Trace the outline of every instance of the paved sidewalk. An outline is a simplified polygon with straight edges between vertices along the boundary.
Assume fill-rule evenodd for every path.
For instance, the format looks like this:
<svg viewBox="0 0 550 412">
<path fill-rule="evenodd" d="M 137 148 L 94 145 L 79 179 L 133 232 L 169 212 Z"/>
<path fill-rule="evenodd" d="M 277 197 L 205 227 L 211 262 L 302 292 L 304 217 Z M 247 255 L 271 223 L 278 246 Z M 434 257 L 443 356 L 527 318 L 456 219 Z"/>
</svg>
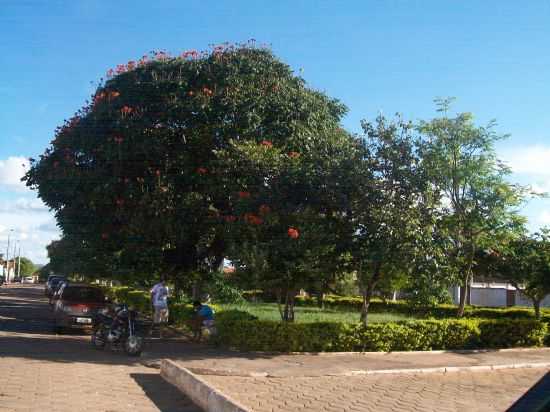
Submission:
<svg viewBox="0 0 550 412">
<path fill-rule="evenodd" d="M 441 371 L 457 369 L 470 369 L 485 370 L 505 367 L 544 366 L 550 369 L 550 348 L 491 351 L 437 352 L 405 352 L 350 354 L 284 355 L 221 351 L 215 348 L 207 348 L 186 344 L 187 351 L 165 352 L 165 356 L 180 364 L 195 373 L 202 374 L 244 376 L 295 377 L 344 376 L 350 376 L 378 372 L 392 371 L 399 372 L 406 370 L 414 372 L 420 370 Z M 164 346 L 165 350 L 169 350 L 169 346 Z"/>
<path fill-rule="evenodd" d="M 464 412 L 470 411 L 481 412 L 545 412 L 549 393 L 542 390 L 536 393 L 526 402 L 514 404 L 545 376 L 547 369 L 509 369 L 486 372 L 466 372 L 444 373 L 349 376 L 292 377 L 280 378 L 261 378 L 200 376 L 211 385 L 253 412 L 290 412 L 294 411 L 315 412 L 323 411 L 332 412 L 377 412 L 381 411 Z"/>
</svg>

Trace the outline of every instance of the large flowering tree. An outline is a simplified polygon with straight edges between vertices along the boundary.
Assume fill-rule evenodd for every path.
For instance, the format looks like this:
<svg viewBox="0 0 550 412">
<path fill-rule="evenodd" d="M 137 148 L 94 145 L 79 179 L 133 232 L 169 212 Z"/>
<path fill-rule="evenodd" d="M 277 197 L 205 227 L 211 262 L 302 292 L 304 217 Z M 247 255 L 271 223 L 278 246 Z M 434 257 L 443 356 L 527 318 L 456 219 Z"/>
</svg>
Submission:
<svg viewBox="0 0 550 412">
<path fill-rule="evenodd" d="M 50 147 L 33 164 L 25 178 L 28 186 L 38 190 L 39 196 L 55 212 L 59 227 L 75 246 L 89 251 L 81 255 L 100 255 L 107 266 L 144 273 L 159 271 L 171 273 L 176 283 L 218 268 L 227 252 L 228 226 L 235 215 L 235 202 L 247 194 L 246 184 L 237 193 L 233 190 L 240 182 L 226 180 L 226 162 L 219 157 L 233 144 L 249 143 L 262 146 L 263 141 L 286 154 L 285 160 L 292 164 L 295 155 L 311 151 L 336 129 L 345 109 L 340 103 L 306 87 L 305 82 L 268 50 L 247 44 L 217 46 L 207 52 L 188 51 L 177 57 L 160 52 L 117 66 L 100 85 L 88 104 L 56 131 Z M 255 226 L 257 222 L 248 214 L 242 221 Z M 307 194 L 297 192 L 292 196 L 303 197 Z"/>
</svg>

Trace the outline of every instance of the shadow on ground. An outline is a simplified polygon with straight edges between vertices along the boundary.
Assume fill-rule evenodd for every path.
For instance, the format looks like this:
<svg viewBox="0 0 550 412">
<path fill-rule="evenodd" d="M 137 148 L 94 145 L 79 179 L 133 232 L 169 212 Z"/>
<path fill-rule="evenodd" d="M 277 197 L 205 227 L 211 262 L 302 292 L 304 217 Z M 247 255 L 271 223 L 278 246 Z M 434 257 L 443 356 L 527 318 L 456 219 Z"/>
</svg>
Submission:
<svg viewBox="0 0 550 412">
<path fill-rule="evenodd" d="M 550 411 L 550 372 L 549 372 L 544 376 L 517 401 L 509 408 L 507 412 L 524 412 L 528 411 L 533 412 L 546 412 Z"/>
<path fill-rule="evenodd" d="M 202 411 L 185 396 L 174 386 L 167 382 L 158 374 L 152 374 L 132 373 L 130 375 L 143 390 L 149 398 L 161 412 L 199 412 Z"/>
</svg>

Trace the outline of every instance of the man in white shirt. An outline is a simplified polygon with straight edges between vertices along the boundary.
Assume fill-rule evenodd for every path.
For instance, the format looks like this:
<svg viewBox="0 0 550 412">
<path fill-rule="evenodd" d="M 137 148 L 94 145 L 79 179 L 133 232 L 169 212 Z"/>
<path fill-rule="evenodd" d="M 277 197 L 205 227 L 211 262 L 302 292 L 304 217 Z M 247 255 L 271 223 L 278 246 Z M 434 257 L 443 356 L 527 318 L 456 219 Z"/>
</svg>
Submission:
<svg viewBox="0 0 550 412">
<path fill-rule="evenodd" d="M 162 325 L 168 322 L 169 315 L 167 298 L 168 300 L 169 291 L 165 283 L 165 279 L 161 278 L 160 282 L 154 285 L 150 292 L 151 296 L 151 300 L 153 307 L 154 311 L 153 316 L 153 326 L 159 326 L 159 337 L 162 337 Z"/>
</svg>

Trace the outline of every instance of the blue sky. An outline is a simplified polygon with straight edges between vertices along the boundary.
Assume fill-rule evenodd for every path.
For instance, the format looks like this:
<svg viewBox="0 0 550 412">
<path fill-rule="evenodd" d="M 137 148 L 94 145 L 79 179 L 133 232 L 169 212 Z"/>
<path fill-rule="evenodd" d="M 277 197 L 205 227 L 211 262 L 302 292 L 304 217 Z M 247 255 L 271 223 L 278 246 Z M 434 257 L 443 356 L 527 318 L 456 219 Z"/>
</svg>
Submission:
<svg viewBox="0 0 550 412">
<path fill-rule="evenodd" d="M 381 110 L 387 116 L 399 111 L 412 120 L 435 117 L 433 98 L 439 96 L 457 96 L 454 111 L 472 111 L 481 125 L 496 118 L 500 132 L 512 135 L 498 147 L 500 156 L 513 167 L 513 180 L 550 192 L 550 52 L 550 2 L 541 0 L 521 3 L 514 1 L 390 1 L 201 1 L 17 0 L 0 0 L 0 246 L 0 253 L 5 252 L 7 234 L 13 227 L 12 238 L 20 239 L 23 252 L 37 262 L 46 263 L 45 244 L 58 236 L 53 217 L 31 193 L 17 183 L 25 158 L 38 156 L 49 144 L 55 128 L 79 108 L 94 90 L 94 84 L 110 67 L 138 58 L 152 49 L 164 49 L 176 53 L 189 49 L 204 49 L 213 43 L 245 41 L 252 38 L 270 45 L 274 52 L 304 77 L 309 84 L 344 102 L 351 109 L 343 124 L 350 130 L 358 131 L 360 118 L 374 118 Z M 550 200 L 535 200 L 523 209 L 533 230 L 550 222 Z"/>
</svg>

